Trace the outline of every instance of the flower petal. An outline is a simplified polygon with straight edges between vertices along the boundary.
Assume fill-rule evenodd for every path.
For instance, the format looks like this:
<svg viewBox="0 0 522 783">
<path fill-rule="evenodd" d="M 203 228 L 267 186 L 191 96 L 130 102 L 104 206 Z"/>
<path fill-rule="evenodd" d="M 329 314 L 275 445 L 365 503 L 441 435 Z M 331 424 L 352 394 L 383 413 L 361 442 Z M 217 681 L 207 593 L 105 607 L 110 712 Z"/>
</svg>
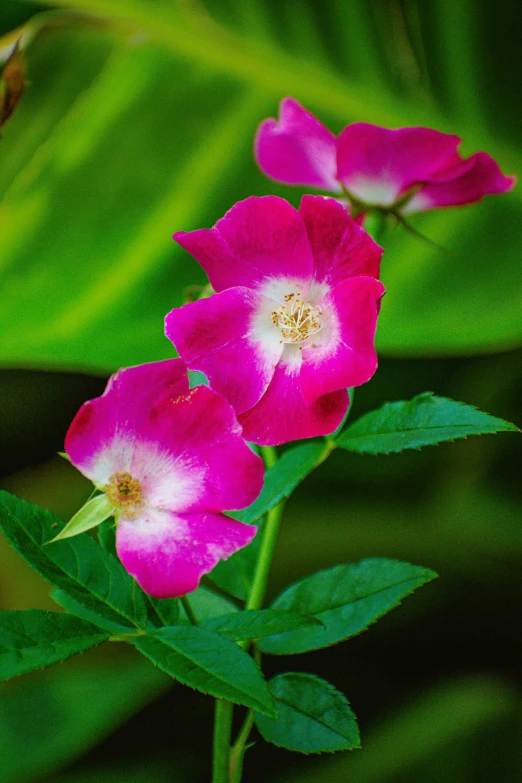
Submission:
<svg viewBox="0 0 522 783">
<path fill-rule="evenodd" d="M 298 212 L 283 199 L 275 196 L 256 197 L 252 196 L 234 205 L 212 229 L 202 229 L 190 232 L 177 232 L 173 238 L 197 259 L 206 272 L 213 287 L 218 292 L 234 286 L 245 286 L 251 288 L 265 288 L 275 279 L 284 278 L 307 281 L 312 275 L 313 259 L 305 228 Z"/>
<path fill-rule="evenodd" d="M 153 402 L 166 397 L 179 395 L 189 390 L 185 364 L 181 358 L 124 368 L 111 377 L 103 395 L 87 402 L 81 407 L 70 426 L 65 439 L 65 450 L 75 466 L 98 486 L 104 486 L 113 473 L 128 471 L 132 457 L 135 439 L 148 414 L 148 410 Z"/>
<path fill-rule="evenodd" d="M 150 416 L 140 432 L 140 439 L 136 441 L 130 472 L 140 480 L 146 505 L 177 512 L 194 511 L 215 511 L 239 509 L 251 504 L 260 493 L 263 483 L 263 462 L 246 444 L 232 407 L 223 397 L 207 387 L 200 386 L 179 397 L 163 400 L 151 409 Z"/>
<path fill-rule="evenodd" d="M 323 327 L 312 339 L 303 345 L 300 380 L 303 397 L 308 405 L 324 395 L 348 387 L 358 386 L 368 381 L 377 370 L 377 357 L 374 342 L 380 300 L 385 291 L 383 284 L 373 278 L 360 276 L 346 279 L 340 283 L 322 299 L 319 305 L 322 311 Z"/>
<path fill-rule="evenodd" d="M 270 118 L 261 123 L 257 132 L 255 142 L 255 154 L 257 162 L 262 171 L 276 181 L 292 184 L 323 188 L 329 191 L 340 192 L 340 187 L 336 177 L 336 137 L 310 113 L 292 98 L 284 98 L 280 105 L 280 121 Z"/>
<path fill-rule="evenodd" d="M 258 529 L 238 522 L 220 514 L 200 513 L 178 515 L 165 511 L 146 509 L 137 519 L 121 519 L 117 527 L 116 545 L 119 558 L 128 572 L 133 575 L 145 592 L 159 598 L 178 597 L 196 589 L 202 575 L 211 571 L 220 559 L 225 559 L 251 541 Z"/>
<path fill-rule="evenodd" d="M 392 130 L 366 123 L 355 123 L 345 127 L 338 140 L 337 175 L 348 191 L 366 203 L 390 206 L 414 185 L 436 177 L 438 171 L 461 165 L 462 161 L 456 152 L 460 139 L 456 136 L 421 127 L 412 127 Z"/>
<path fill-rule="evenodd" d="M 299 347 L 287 345 L 282 360 L 277 367 L 270 385 L 258 404 L 238 418 L 243 427 L 244 438 L 261 445 L 277 445 L 295 440 L 329 434 L 337 428 L 348 408 L 348 395 L 345 389 L 320 397 L 307 407 L 302 394 L 299 374 L 300 368 Z M 284 361 L 287 352 L 293 356 L 291 361 Z"/>
<path fill-rule="evenodd" d="M 331 288 L 345 278 L 357 275 L 365 275 L 377 278 L 379 276 L 380 262 L 384 250 L 356 222 L 336 199 L 318 196 L 304 195 L 301 201 L 299 212 L 304 222 L 314 257 L 315 274 L 314 278 L 316 282 L 326 282 Z"/>
<path fill-rule="evenodd" d="M 165 332 L 191 370 L 198 370 L 205 373 L 211 386 L 228 400 L 239 414 L 257 403 L 266 390 L 283 349 L 280 339 L 280 330 L 273 326 L 271 316 L 275 302 L 246 287 L 235 287 L 171 311 L 166 317 Z"/>
<path fill-rule="evenodd" d="M 470 163 L 465 171 L 452 178 L 445 181 L 435 181 L 424 185 L 402 209 L 405 214 L 437 207 L 450 206 L 475 202 L 479 200 L 486 195 L 502 193 L 513 189 L 517 177 L 503 175 L 497 163 L 486 152 L 479 152 L 472 156 L 466 163 Z"/>
</svg>

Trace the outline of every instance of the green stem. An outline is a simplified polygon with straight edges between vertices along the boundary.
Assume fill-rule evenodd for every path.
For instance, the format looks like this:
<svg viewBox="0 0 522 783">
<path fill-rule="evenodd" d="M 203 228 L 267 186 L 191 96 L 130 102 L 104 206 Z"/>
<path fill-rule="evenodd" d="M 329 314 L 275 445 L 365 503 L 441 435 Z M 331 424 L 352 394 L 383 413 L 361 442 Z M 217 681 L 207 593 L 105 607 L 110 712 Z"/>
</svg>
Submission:
<svg viewBox="0 0 522 783">
<path fill-rule="evenodd" d="M 253 710 L 249 709 L 247 713 L 242 726 L 231 749 L 229 762 L 230 778 L 230 783 L 241 783 L 244 756 L 246 748 L 245 747 L 254 723 L 255 716 Z M 258 647 L 254 647 L 253 656 L 259 667 L 261 663 L 261 652 Z"/>
<path fill-rule="evenodd" d="M 254 574 L 252 585 L 245 606 L 246 610 L 261 609 L 265 595 L 272 561 L 284 508 L 284 500 L 268 512 L 262 535 L 263 536 Z M 254 712 L 249 709 L 242 727 L 230 752 L 229 759 L 229 765 L 230 783 L 240 783 L 241 779 L 244 749 L 254 722 Z M 274 447 L 262 447 L 261 451 L 267 471 L 277 462 L 277 453 Z M 260 652 L 256 648 L 253 655 L 259 665 L 260 659 Z"/>
<path fill-rule="evenodd" d="M 265 595 L 274 552 L 280 527 L 285 501 L 283 500 L 268 512 L 263 531 L 263 537 L 251 588 L 246 602 L 245 609 L 250 610 L 256 610 L 261 608 Z M 262 453 L 267 470 L 277 462 L 277 453 L 273 447 L 262 447 Z"/>
<path fill-rule="evenodd" d="M 220 699 L 216 699 L 214 727 L 213 754 L 212 783 L 229 783 L 229 759 L 232 727 L 233 707 L 233 703 Z"/>
<path fill-rule="evenodd" d="M 230 773 L 230 783 L 240 783 L 242 775 L 243 759 L 245 750 L 245 746 L 247 742 L 254 723 L 254 711 L 249 709 L 235 742 L 231 750 L 229 763 Z"/>
<path fill-rule="evenodd" d="M 253 720 L 249 713 L 232 752 L 231 749 L 231 737 L 233 710 L 233 704 L 219 698 L 216 702 L 214 728 L 213 753 L 213 772 L 212 783 L 240 783 L 243 749 L 251 729 Z M 250 609 L 260 608 L 265 594 L 271 562 L 276 540 L 283 508 L 282 502 L 268 513 L 252 586 L 245 608 Z M 277 453 L 273 447 L 263 447 L 262 451 L 266 468 L 269 469 L 277 460 Z"/>
</svg>

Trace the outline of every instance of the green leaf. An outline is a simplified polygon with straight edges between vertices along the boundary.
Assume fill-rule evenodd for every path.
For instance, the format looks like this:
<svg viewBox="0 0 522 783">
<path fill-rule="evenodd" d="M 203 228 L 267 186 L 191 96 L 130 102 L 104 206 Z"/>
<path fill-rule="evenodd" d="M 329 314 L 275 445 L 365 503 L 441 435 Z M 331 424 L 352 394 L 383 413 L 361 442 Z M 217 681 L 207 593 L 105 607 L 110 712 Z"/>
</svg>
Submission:
<svg viewBox="0 0 522 783">
<path fill-rule="evenodd" d="M 100 547 L 98 543 L 86 533 L 66 540 L 49 543 L 63 523 L 51 513 L 17 498 L 4 491 L 0 491 L 0 527 L 10 544 L 34 569 L 53 585 L 64 590 L 85 607 L 116 623 L 131 624 L 144 628 L 147 621 L 146 606 L 142 592 L 136 588 L 136 584 L 117 559 Z"/>
<path fill-rule="evenodd" d="M 233 514 L 234 518 L 247 524 L 253 524 L 259 521 L 263 515 L 292 493 L 299 484 L 316 466 L 321 461 L 326 449 L 324 441 L 313 441 L 288 449 L 275 465 L 266 472 L 264 485 L 261 493 L 254 503 L 242 511 Z M 211 578 L 222 589 L 241 600 L 245 600 L 250 589 L 256 560 L 261 540 L 261 525 L 257 534 L 252 542 L 225 561 L 221 561 L 212 571 Z"/>
<path fill-rule="evenodd" d="M 515 425 L 485 413 L 470 405 L 445 398 L 434 396 L 430 391 L 416 396 L 412 400 L 387 403 L 380 408 L 361 417 L 348 427 L 336 441 L 338 446 L 357 453 L 384 454 L 396 453 L 406 449 L 418 449 L 424 446 L 465 437 L 502 431 L 519 431 Z"/>
<path fill-rule="evenodd" d="M 152 607 L 159 621 L 159 625 L 176 625 L 180 620 L 180 604 L 179 599 L 175 598 L 159 599 L 151 596 L 147 596 L 148 602 Z M 158 625 L 157 621 L 155 624 Z"/>
<path fill-rule="evenodd" d="M 114 519 L 109 519 L 99 525 L 97 532 L 98 541 L 102 547 L 116 557 L 116 545 L 115 541 L 116 535 L 116 523 Z"/>
<path fill-rule="evenodd" d="M 253 659 L 234 643 L 210 631 L 197 627 L 175 626 L 158 630 L 149 635 L 136 638 L 133 642 L 137 649 L 168 674 L 184 684 L 205 693 L 256 709 L 265 714 L 275 715 L 273 703 L 267 684 Z"/>
<path fill-rule="evenodd" d="M 100 632 L 98 628 L 77 618 L 65 614 L 33 609 L 22 611 L 0 611 L 0 680 L 3 681 L 34 670 L 44 668 L 58 662 L 62 662 L 73 656 L 101 643 L 108 639 L 108 634 Z"/>
<path fill-rule="evenodd" d="M 93 610 L 88 608 L 83 604 L 77 601 L 63 589 L 56 588 L 51 591 L 51 596 L 54 601 L 68 613 L 95 625 L 104 630 L 111 635 L 119 635 L 130 632 L 132 630 L 129 626 L 114 622 Z"/>
<path fill-rule="evenodd" d="M 340 565 L 314 574 L 293 585 L 283 592 L 271 605 L 276 609 L 284 609 L 314 616 L 321 620 L 325 627 L 311 627 L 297 631 L 292 631 L 264 638 L 257 646 L 264 652 L 276 654 L 293 654 L 329 646 L 359 633 L 384 614 L 400 604 L 401 600 L 423 584 L 437 576 L 433 571 L 406 563 L 382 558 L 365 559 L 357 564 Z"/>
<path fill-rule="evenodd" d="M 239 641 L 249 639 L 257 639 L 285 631 L 297 630 L 311 626 L 321 626 L 321 621 L 314 617 L 284 610 L 265 609 L 261 610 L 248 610 L 229 615 L 225 615 L 204 621 L 200 626 L 217 633 L 234 641 Z"/>
<path fill-rule="evenodd" d="M 75 536 L 83 532 L 85 532 L 99 525 L 110 517 L 114 515 L 115 511 L 114 507 L 110 502 L 105 493 L 92 497 L 71 519 L 52 541 L 52 542 Z"/>
<path fill-rule="evenodd" d="M 311 674 L 290 672 L 277 676 L 269 683 L 278 711 L 277 720 L 256 713 L 255 720 L 258 729 L 265 740 L 286 749 L 306 753 L 333 752 L 361 747 L 356 719 L 345 697 L 329 683 Z"/>
</svg>

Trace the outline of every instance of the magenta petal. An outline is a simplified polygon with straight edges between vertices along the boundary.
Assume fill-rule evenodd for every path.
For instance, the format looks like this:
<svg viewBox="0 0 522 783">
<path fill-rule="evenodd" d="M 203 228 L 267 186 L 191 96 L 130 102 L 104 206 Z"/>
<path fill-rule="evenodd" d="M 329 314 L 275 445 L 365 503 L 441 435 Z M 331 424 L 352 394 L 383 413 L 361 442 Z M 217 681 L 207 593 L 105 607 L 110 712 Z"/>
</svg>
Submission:
<svg viewBox="0 0 522 783">
<path fill-rule="evenodd" d="M 374 342 L 380 300 L 385 290 L 383 284 L 373 278 L 360 276 L 344 280 L 325 296 L 320 303 L 324 325 L 322 330 L 303 346 L 300 378 L 302 391 L 305 401 L 309 404 L 326 394 L 342 388 L 358 386 L 368 381 L 377 370 L 377 357 Z"/>
<path fill-rule="evenodd" d="M 146 509 L 137 519 L 121 519 L 117 527 L 116 544 L 118 555 L 125 568 L 138 582 L 145 592 L 159 598 L 178 597 L 196 589 L 202 575 L 210 572 L 220 559 L 225 559 L 251 541 L 256 532 L 257 528 L 243 524 L 220 514 L 198 513 L 179 515 L 154 509 Z"/>
<path fill-rule="evenodd" d="M 458 175 L 445 181 L 434 181 L 423 185 L 420 189 L 405 206 L 402 211 L 408 213 L 424 210 L 436 207 L 450 206 L 475 202 L 479 200 L 486 195 L 502 193 L 512 189 L 516 181 L 516 177 L 504 176 L 496 162 L 486 152 L 478 152 L 468 160 L 466 170 Z"/>
<path fill-rule="evenodd" d="M 104 486 L 114 472 L 129 470 L 135 439 L 148 414 L 151 404 L 163 398 L 182 394 L 189 390 L 185 364 L 181 358 L 140 365 L 121 370 L 111 377 L 102 396 L 87 402 L 81 407 L 70 426 L 65 439 L 65 450 L 74 465 L 86 476 L 99 486 Z"/>
<path fill-rule="evenodd" d="M 202 229 L 191 232 L 179 232 L 173 236 L 179 244 L 192 254 L 205 270 L 214 289 L 218 292 L 234 286 L 244 286 L 257 289 L 265 287 L 275 278 L 287 278 L 291 280 L 305 280 L 310 278 L 313 266 L 312 255 L 304 225 L 297 211 L 284 199 L 274 196 L 256 197 L 252 196 L 234 205 L 212 229 Z"/>
<path fill-rule="evenodd" d="M 146 505 L 177 512 L 194 511 L 215 511 L 238 509 L 248 506 L 256 499 L 263 485 L 263 463 L 246 444 L 232 407 L 225 399 L 207 387 L 199 386 L 183 396 L 167 400 L 152 408 L 148 420 L 141 430 L 139 439 L 136 443 L 130 470 L 141 482 Z"/>
<path fill-rule="evenodd" d="M 269 311 L 274 308 L 274 303 L 255 291 L 242 287 L 235 287 L 171 311 L 166 317 L 165 326 L 166 335 L 172 341 L 190 369 L 205 372 L 211 386 L 228 400 L 239 414 L 257 403 L 267 388 L 283 349 L 279 330 L 273 326 Z M 266 318 L 257 317 L 267 309 Z"/>
<path fill-rule="evenodd" d="M 404 128 L 392 130 L 366 123 L 355 123 L 345 127 L 338 140 L 337 175 L 349 192 L 366 203 L 390 206 L 414 185 L 429 179 L 442 169 L 447 169 L 462 163 L 456 151 L 460 139 L 456 136 L 421 127 Z"/>
<path fill-rule="evenodd" d="M 335 430 L 340 423 L 348 408 L 348 396 L 345 389 L 323 396 L 307 406 L 302 394 L 299 373 L 299 363 L 284 364 L 282 360 L 277 367 L 272 380 L 265 394 L 255 407 L 238 417 L 243 427 L 244 438 L 261 445 L 277 445 L 295 440 L 329 434 Z M 288 346 L 287 349 L 298 350 L 295 346 Z"/>
<path fill-rule="evenodd" d="M 336 178 L 336 137 L 297 102 L 291 98 L 284 98 L 280 105 L 280 120 L 268 119 L 261 123 L 257 132 L 255 142 L 255 155 L 259 166 L 265 174 L 278 182 L 322 188 L 329 191 L 340 192 L 340 188 Z"/>
<path fill-rule="evenodd" d="M 304 222 L 314 257 L 315 273 L 315 280 L 333 286 L 345 278 L 360 275 L 378 277 L 383 249 L 354 220 L 337 200 L 320 196 L 304 195 L 301 201 L 299 212 Z"/>
</svg>

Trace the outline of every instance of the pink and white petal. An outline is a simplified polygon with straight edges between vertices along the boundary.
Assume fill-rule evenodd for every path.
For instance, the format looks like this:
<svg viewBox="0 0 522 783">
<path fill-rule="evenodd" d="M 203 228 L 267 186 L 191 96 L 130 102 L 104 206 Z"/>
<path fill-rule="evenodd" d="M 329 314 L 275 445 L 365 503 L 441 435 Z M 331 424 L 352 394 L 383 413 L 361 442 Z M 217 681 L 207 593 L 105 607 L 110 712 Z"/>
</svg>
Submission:
<svg viewBox="0 0 522 783">
<path fill-rule="evenodd" d="M 516 177 L 503 175 L 497 163 L 487 153 L 479 152 L 474 155 L 466 162 L 472 163 L 465 172 L 454 178 L 443 181 L 430 182 L 423 186 L 404 207 L 402 211 L 408 213 L 425 210 L 438 207 L 451 206 L 476 202 L 486 195 L 503 193 L 512 189 L 516 181 Z"/>
<path fill-rule="evenodd" d="M 456 152 L 460 139 L 456 136 L 421 127 L 412 127 L 393 130 L 366 123 L 354 123 L 345 128 L 338 139 L 337 176 L 348 191 L 366 203 L 390 206 L 414 185 L 429 179 L 439 171 L 459 164 L 461 160 Z"/>
<path fill-rule="evenodd" d="M 374 343 L 380 300 L 385 291 L 383 284 L 373 278 L 360 276 L 344 280 L 325 296 L 320 303 L 324 328 L 303 345 L 300 378 L 303 397 L 308 405 L 324 395 L 339 389 L 358 386 L 368 381 L 377 370 L 377 356 Z"/>
<path fill-rule="evenodd" d="M 340 192 L 340 187 L 336 177 L 336 138 L 325 126 L 295 100 L 288 97 L 281 101 L 279 121 L 272 118 L 263 121 L 257 131 L 254 147 L 255 155 L 258 165 L 265 174 L 275 180 L 284 183 L 322 188 L 329 191 Z"/>
<path fill-rule="evenodd" d="M 205 373 L 211 386 L 228 400 L 239 413 L 256 404 L 266 390 L 282 352 L 280 331 L 272 324 L 271 313 L 277 305 L 259 293 L 247 288 L 237 286 L 173 310 L 165 318 L 165 332 L 187 364 L 190 369 Z"/>
<path fill-rule="evenodd" d="M 205 386 L 200 386 L 179 397 L 165 400 L 159 405 L 151 409 L 150 416 L 142 429 L 134 451 L 130 472 L 140 480 L 146 505 L 177 512 L 194 511 L 217 512 L 242 508 L 251 504 L 260 493 L 263 483 L 263 461 L 252 452 L 243 439 L 241 427 L 230 404 L 219 394 Z"/>
<path fill-rule="evenodd" d="M 203 229 L 191 232 L 178 232 L 173 238 L 197 259 L 205 270 L 214 289 L 218 292 L 231 287 L 242 286 L 258 289 L 274 278 L 287 278 L 299 280 L 310 280 L 313 267 L 313 258 L 304 226 L 299 214 L 287 201 L 275 196 L 251 197 L 235 204 L 210 230 Z"/>
<path fill-rule="evenodd" d="M 155 509 L 145 509 L 141 515 L 134 519 L 121 519 L 117 527 L 116 540 L 117 553 L 126 570 L 134 577 L 145 592 L 158 598 L 179 597 L 197 588 L 202 575 L 210 572 L 220 559 L 225 559 L 252 541 L 257 528 L 243 524 L 219 514 L 201 513 L 179 515 Z"/>
<path fill-rule="evenodd" d="M 323 282 L 332 287 L 345 278 L 360 275 L 378 278 L 383 250 L 369 235 L 347 212 L 337 200 L 318 196 L 304 195 L 301 201 L 299 211 L 305 225 L 313 254 L 315 270 L 314 277 L 315 282 Z"/>
<path fill-rule="evenodd" d="M 127 471 L 131 461 L 135 440 L 152 404 L 165 397 L 185 393 L 188 389 L 186 367 L 182 359 L 174 359 L 140 365 L 120 370 L 110 378 L 103 395 L 85 403 L 79 411 L 70 426 L 65 439 L 65 450 L 74 465 L 98 486 L 104 486 L 113 473 Z"/>
<path fill-rule="evenodd" d="M 348 395 L 346 389 L 323 396 L 307 406 L 301 391 L 300 376 L 300 352 L 297 346 L 287 345 L 283 357 L 265 394 L 257 405 L 238 417 L 243 427 L 243 434 L 249 441 L 262 445 L 278 445 L 300 439 L 326 435 L 334 431 L 343 419 L 348 407 Z M 286 353 L 290 355 L 290 360 L 285 360 Z"/>
</svg>

